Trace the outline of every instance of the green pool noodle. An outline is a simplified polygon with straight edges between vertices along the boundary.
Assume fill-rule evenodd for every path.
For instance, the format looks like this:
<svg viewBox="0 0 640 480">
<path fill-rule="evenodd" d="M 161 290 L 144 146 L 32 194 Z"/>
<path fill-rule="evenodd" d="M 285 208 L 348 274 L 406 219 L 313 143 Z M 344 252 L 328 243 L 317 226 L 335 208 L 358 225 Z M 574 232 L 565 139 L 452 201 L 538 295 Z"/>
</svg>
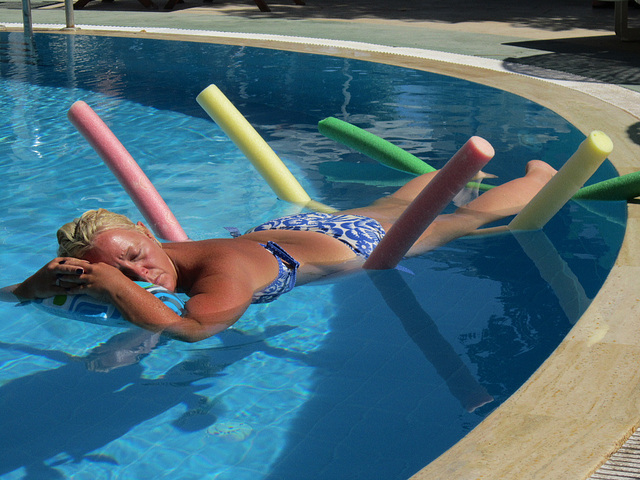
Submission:
<svg viewBox="0 0 640 480">
<path fill-rule="evenodd" d="M 437 170 L 422 160 L 391 143 L 379 137 L 356 126 L 333 117 L 329 117 L 319 122 L 318 126 L 320 133 L 371 158 L 388 167 L 415 175 L 419 175 Z M 576 200 L 627 200 L 640 196 L 640 172 L 634 172 L 581 188 L 572 198 Z M 496 186 L 482 183 L 472 182 L 466 186 L 483 190 L 488 190 Z"/>
<path fill-rule="evenodd" d="M 388 167 L 418 175 L 435 171 L 435 169 L 417 157 L 407 152 L 401 148 L 379 137 L 356 126 L 333 117 L 329 117 L 318 122 L 318 129 L 324 136 L 343 144 L 369 157 Z"/>
<path fill-rule="evenodd" d="M 355 150 L 391 168 L 416 175 L 432 172 L 436 169 L 414 155 L 378 136 L 349 123 L 333 117 L 329 117 L 317 123 L 320 133 L 329 138 Z M 472 182 L 467 186 L 486 190 L 493 187 L 482 183 Z"/>
<path fill-rule="evenodd" d="M 616 177 L 606 180 L 581 188 L 573 197 L 573 199 L 580 200 L 630 200 L 640 195 L 640 172 L 635 172 Z"/>
</svg>

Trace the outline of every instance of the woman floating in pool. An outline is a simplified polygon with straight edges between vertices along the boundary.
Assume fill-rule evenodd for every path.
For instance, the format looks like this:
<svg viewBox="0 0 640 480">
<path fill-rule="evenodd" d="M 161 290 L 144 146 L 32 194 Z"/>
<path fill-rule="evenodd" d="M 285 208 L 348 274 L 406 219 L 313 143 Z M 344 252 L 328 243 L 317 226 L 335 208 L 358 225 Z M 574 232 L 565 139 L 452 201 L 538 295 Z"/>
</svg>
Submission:
<svg viewBox="0 0 640 480">
<path fill-rule="evenodd" d="M 270 302 L 293 287 L 336 274 L 360 268 L 387 230 L 438 172 L 432 172 L 413 179 L 393 194 L 378 200 L 369 206 L 330 214 L 307 213 L 281 218 L 258 226 L 234 238 L 160 244 L 142 223 L 135 224 L 125 217 L 105 210 L 90 211 L 58 230 L 59 256 L 23 282 L 6 289 L 22 300 L 45 298 L 60 294 L 86 294 L 113 303 L 125 318 L 134 325 L 185 341 L 198 341 L 214 335 L 235 323 L 252 303 Z M 408 252 L 409 256 L 423 253 L 472 232 L 486 224 L 519 212 L 556 172 L 553 168 L 541 161 L 531 161 L 527 166 L 526 175 L 488 191 L 451 214 L 439 215 Z M 158 284 L 172 291 L 183 291 L 189 296 L 183 316 L 179 316 L 152 295 L 136 284 L 137 280 Z"/>
</svg>

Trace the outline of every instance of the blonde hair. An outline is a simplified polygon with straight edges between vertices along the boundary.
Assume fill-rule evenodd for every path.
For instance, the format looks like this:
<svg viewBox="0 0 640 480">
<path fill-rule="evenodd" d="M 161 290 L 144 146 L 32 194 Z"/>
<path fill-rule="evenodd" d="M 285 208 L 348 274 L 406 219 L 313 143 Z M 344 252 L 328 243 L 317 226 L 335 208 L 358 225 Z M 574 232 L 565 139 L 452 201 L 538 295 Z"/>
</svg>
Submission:
<svg viewBox="0 0 640 480">
<path fill-rule="evenodd" d="M 135 230 L 145 234 L 150 233 L 143 225 L 134 223 L 127 217 L 123 215 L 115 213 L 105 209 L 99 209 L 97 210 L 90 210 L 86 212 L 79 217 L 61 227 L 57 233 L 58 245 L 58 256 L 62 256 L 80 258 L 93 246 L 93 242 L 97 234 L 107 230 L 118 228 L 118 229 Z"/>
</svg>

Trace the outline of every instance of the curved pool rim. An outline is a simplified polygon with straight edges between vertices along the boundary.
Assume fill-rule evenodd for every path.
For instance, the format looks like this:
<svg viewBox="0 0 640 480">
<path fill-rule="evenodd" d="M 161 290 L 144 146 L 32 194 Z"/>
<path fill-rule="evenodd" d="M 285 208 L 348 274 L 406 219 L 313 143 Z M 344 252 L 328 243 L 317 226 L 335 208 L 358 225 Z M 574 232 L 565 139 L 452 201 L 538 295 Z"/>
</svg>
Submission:
<svg viewBox="0 0 640 480">
<path fill-rule="evenodd" d="M 640 296 L 633 284 L 640 274 L 640 224 L 640 205 L 629 202 L 627 228 L 619 255 L 606 281 L 589 308 L 555 351 L 522 387 L 479 425 L 449 450 L 418 472 L 412 479 L 453 478 L 461 479 L 490 478 L 515 479 L 541 478 L 588 478 L 640 425 L 640 370 L 640 331 L 636 324 L 640 314 Z M 508 72 L 508 66 L 498 61 L 426 50 L 398 48 L 351 42 L 330 41 L 274 35 L 255 35 L 168 29 L 83 26 L 78 30 L 63 30 L 62 25 L 34 25 L 34 31 L 56 33 L 125 36 L 239 45 L 336 56 L 389 64 L 457 77 L 517 94 L 556 112 L 585 134 L 596 129 L 606 132 L 613 140 L 615 148 L 609 159 L 621 175 L 638 170 L 636 159 L 640 158 L 640 146 L 629 139 L 628 129 L 640 123 L 638 94 L 618 87 L 586 81 L 559 81 Z M 22 30 L 21 25 L 5 25 L 8 30 Z"/>
</svg>

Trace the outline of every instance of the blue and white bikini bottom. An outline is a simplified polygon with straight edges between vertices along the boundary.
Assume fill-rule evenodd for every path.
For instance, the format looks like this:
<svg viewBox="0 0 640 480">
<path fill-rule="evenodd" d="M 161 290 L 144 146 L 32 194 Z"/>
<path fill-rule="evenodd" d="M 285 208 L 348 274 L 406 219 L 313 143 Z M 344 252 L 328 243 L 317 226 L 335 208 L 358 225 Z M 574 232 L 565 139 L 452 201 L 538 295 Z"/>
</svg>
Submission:
<svg viewBox="0 0 640 480">
<path fill-rule="evenodd" d="M 378 221 L 372 218 L 358 215 L 344 214 L 333 215 L 325 213 L 312 212 L 287 216 L 266 222 L 249 230 L 245 233 L 269 230 L 288 230 L 309 231 L 322 233 L 333 237 L 349 246 L 356 254 L 366 259 L 384 236 L 385 231 Z"/>
<path fill-rule="evenodd" d="M 247 231 L 246 233 L 271 230 L 291 230 L 316 232 L 328 235 L 344 243 L 357 255 L 365 259 L 369 257 L 373 250 L 385 235 L 385 230 L 377 221 L 369 217 L 347 214 L 341 214 L 335 215 L 324 213 L 311 212 L 287 216 L 266 222 Z M 269 241 L 266 245 L 260 244 L 274 255 L 279 265 L 279 273 L 275 280 L 261 291 L 254 294 L 252 303 L 267 303 L 273 301 L 279 296 L 291 290 L 295 285 L 297 270 L 300 264 L 275 242 Z M 233 236 L 239 236 L 237 229 L 227 228 Z"/>
</svg>

